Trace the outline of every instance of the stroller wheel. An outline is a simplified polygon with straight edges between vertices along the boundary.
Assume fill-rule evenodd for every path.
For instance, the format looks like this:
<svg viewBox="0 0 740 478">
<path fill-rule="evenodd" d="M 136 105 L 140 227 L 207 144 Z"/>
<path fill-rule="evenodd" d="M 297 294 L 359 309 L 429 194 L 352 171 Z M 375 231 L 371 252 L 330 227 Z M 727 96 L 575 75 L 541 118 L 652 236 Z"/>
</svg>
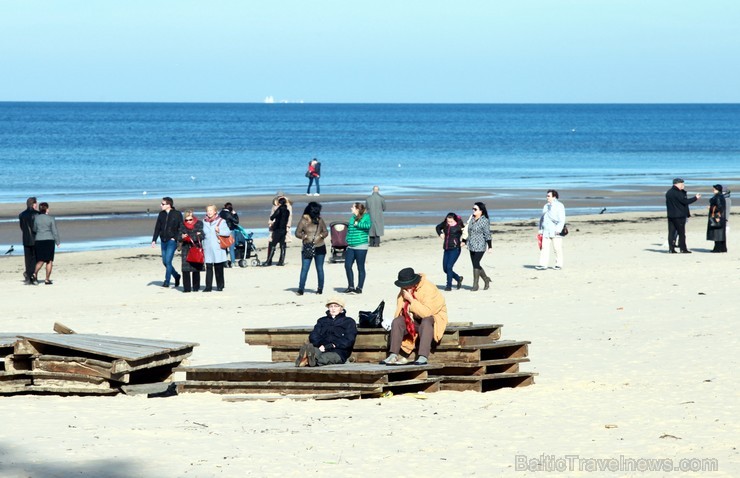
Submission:
<svg viewBox="0 0 740 478">
<path fill-rule="evenodd" d="M 251 263 L 252 266 L 259 266 L 260 264 L 260 263 L 259 259 L 253 259 Z"/>
<path fill-rule="evenodd" d="M 240 259 L 238 262 L 239 267 L 243 268 L 247 267 L 247 261 L 243 259 Z"/>
</svg>

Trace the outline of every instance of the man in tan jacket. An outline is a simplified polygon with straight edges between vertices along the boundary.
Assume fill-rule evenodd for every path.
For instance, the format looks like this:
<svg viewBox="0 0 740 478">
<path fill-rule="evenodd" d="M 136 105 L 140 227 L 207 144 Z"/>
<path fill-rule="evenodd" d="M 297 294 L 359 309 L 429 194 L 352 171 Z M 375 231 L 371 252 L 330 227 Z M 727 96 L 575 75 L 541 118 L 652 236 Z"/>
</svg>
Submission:
<svg viewBox="0 0 740 478">
<path fill-rule="evenodd" d="M 437 287 L 426 279 L 425 274 L 416 274 L 412 268 L 404 268 L 398 274 L 398 280 L 394 282 L 400 289 L 397 299 L 397 306 L 394 319 L 391 326 L 390 355 L 380 364 L 391 365 L 402 365 L 410 362 L 407 357 L 400 354 L 402 350 L 407 355 L 412 353 L 416 347 L 418 339 L 418 353 L 415 365 L 427 365 L 433 339 L 438 343 L 442 337 L 448 322 L 446 303 L 443 296 Z"/>
</svg>

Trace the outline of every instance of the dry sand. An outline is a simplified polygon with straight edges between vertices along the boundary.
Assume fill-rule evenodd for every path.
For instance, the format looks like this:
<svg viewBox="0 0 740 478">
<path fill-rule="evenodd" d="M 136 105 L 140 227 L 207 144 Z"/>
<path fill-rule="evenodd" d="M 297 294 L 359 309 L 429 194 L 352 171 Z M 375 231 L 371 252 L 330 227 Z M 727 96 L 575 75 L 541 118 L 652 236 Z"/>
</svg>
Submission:
<svg viewBox="0 0 740 478">
<path fill-rule="evenodd" d="M 494 249 L 482 262 L 493 279 L 492 290 L 445 292 L 452 321 L 504 324 L 503 339 L 531 340 L 531 362 L 521 368 L 539 373 L 534 386 L 485 393 L 441 392 L 420 397 L 402 396 L 375 400 L 295 402 L 225 402 L 216 394 L 188 394 L 169 398 L 16 396 L 0 398 L 3 423 L 0 439 L 0 477 L 103 476 L 120 477 L 305 476 L 740 476 L 737 369 L 740 365 L 735 293 L 740 289 L 740 236 L 730 232 L 727 254 L 709 254 L 703 216 L 690 220 L 687 241 L 694 254 L 665 254 L 666 223 L 660 213 L 569 218 L 571 235 L 565 239 L 566 265 L 562 271 L 536 271 L 535 229 L 528 223 L 495 224 Z M 324 311 L 324 298 L 346 286 L 342 265 L 326 264 L 326 295 L 314 296 L 315 272 L 310 271 L 307 295 L 295 296 L 299 271 L 299 247 L 291 245 L 286 267 L 227 269 L 225 292 L 186 294 L 160 288 L 163 274 L 158 247 L 57 255 L 52 287 L 22 285 L 22 256 L 0 258 L 0 280 L 3 284 L 3 332 L 49 332 L 55 320 L 82 332 L 158 338 L 198 342 L 191 364 L 270 359 L 267 349 L 244 345 L 242 327 L 313 324 Z M 365 294 L 347 297 L 349 315 L 374 308 L 380 299 L 392 300 L 396 292 L 393 282 L 400 267 L 411 266 L 443 285 L 440 244 L 431 227 L 389 231 L 380 248 L 369 250 Z M 570 454 L 581 458 L 668 459 L 716 459 L 718 473 L 579 471 L 579 467 L 626 465 L 573 462 L 574 469 L 556 470 Z M 541 461 L 550 473 L 517 470 L 517 455 Z M 456 267 L 470 285 L 471 265 L 465 253 Z"/>
</svg>

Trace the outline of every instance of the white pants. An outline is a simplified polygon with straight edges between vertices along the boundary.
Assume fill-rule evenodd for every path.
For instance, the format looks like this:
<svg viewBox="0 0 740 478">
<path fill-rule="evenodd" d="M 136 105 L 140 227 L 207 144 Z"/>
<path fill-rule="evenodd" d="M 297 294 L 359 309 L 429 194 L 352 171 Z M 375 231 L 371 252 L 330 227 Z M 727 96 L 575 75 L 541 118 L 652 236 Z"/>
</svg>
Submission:
<svg viewBox="0 0 740 478">
<path fill-rule="evenodd" d="M 555 257 L 555 265 L 563 268 L 564 260 L 562 244 L 563 239 L 562 236 L 556 236 L 551 238 L 543 237 L 539 265 L 547 268 L 549 264 L 550 249 L 554 247 Z"/>
</svg>

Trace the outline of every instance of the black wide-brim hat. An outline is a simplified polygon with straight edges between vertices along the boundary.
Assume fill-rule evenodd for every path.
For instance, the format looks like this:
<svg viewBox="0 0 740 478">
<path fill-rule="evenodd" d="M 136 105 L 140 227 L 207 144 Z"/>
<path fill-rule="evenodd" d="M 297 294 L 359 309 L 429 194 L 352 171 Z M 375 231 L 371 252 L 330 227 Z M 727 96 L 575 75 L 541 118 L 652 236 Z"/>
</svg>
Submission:
<svg viewBox="0 0 740 478">
<path fill-rule="evenodd" d="M 421 276 L 415 273 L 414 269 L 409 267 L 401 270 L 398 274 L 398 280 L 395 281 L 395 285 L 402 288 L 411 286 L 416 284 L 420 282 Z"/>
</svg>

